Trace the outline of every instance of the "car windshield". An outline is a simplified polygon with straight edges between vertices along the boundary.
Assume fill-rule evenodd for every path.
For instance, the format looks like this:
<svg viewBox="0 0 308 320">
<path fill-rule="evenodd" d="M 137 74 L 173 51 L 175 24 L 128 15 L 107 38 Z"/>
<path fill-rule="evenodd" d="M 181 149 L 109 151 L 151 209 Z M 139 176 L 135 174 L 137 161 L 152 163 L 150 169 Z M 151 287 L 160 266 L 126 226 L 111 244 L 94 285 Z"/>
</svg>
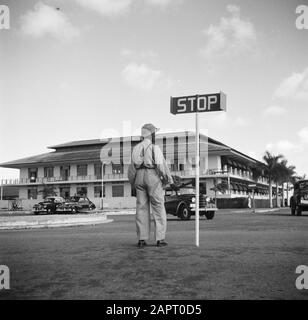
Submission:
<svg viewBox="0 0 308 320">
<path fill-rule="evenodd" d="M 46 198 L 45 197 L 44 202 L 53 202 L 55 198 Z"/>
<path fill-rule="evenodd" d="M 195 194 L 195 192 L 194 188 L 181 188 L 178 192 L 178 194 Z"/>
<path fill-rule="evenodd" d="M 74 202 L 78 202 L 80 198 L 78 197 L 73 196 L 75 197 L 71 197 L 70 196 L 69 201 Z"/>
</svg>

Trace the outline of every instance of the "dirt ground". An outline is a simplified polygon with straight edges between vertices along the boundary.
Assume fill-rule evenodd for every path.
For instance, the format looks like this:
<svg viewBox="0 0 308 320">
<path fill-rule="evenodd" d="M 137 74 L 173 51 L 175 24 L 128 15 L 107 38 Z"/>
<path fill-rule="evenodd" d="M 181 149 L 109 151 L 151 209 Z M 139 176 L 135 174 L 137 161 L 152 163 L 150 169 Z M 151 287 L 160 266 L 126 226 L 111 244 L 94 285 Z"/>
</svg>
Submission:
<svg viewBox="0 0 308 320">
<path fill-rule="evenodd" d="M 260 214 L 218 212 L 213 221 L 200 218 L 200 248 L 194 247 L 194 221 L 180 221 L 173 217 L 169 217 L 167 239 L 169 247 L 156 248 L 153 239 L 145 249 L 136 248 L 136 238 L 134 216 L 113 216 L 113 223 L 94 226 L 32 230 L 0 231 L 0 264 L 10 267 L 11 290 L 0 290 L 0 299 L 308 299 L 308 290 L 298 290 L 295 286 L 296 275 L 295 270 L 298 265 L 308 264 L 308 214 L 298 217 L 289 215 L 289 210 L 281 209 L 280 211 Z"/>
</svg>

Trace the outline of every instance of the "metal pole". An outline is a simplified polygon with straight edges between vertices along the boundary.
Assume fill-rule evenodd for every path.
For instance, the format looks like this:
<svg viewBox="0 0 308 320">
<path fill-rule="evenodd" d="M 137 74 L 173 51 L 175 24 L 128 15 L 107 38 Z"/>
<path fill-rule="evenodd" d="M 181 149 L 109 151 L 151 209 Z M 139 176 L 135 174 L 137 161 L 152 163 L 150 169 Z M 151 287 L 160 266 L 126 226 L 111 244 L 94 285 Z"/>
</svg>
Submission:
<svg viewBox="0 0 308 320">
<path fill-rule="evenodd" d="M 255 189 L 253 189 L 253 213 L 255 213 Z"/>
<path fill-rule="evenodd" d="M 102 162 L 102 173 L 101 175 L 102 181 L 101 185 L 102 191 L 101 208 L 103 211 L 104 207 L 104 162 Z"/>
<path fill-rule="evenodd" d="M 199 247 L 199 168 L 200 164 L 199 153 L 199 115 L 197 111 L 196 114 L 196 150 L 195 165 L 196 187 L 195 185 L 196 193 L 195 212 L 195 242 L 197 247 Z"/>
</svg>

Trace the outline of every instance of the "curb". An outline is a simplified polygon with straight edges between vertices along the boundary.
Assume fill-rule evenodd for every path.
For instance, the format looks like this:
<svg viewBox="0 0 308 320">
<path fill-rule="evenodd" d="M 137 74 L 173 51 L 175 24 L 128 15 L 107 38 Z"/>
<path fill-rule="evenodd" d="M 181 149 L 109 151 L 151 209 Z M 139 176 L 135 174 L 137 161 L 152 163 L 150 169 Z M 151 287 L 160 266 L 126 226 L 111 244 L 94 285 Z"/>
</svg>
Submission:
<svg viewBox="0 0 308 320">
<path fill-rule="evenodd" d="M 90 225 L 94 225 L 106 223 L 109 223 L 113 221 L 113 219 L 107 219 L 106 215 L 98 217 L 82 217 L 58 219 L 54 220 L 50 219 L 46 221 L 47 220 L 43 220 L 25 221 L 26 220 L 20 221 L 9 221 L 0 223 L 0 230 L 9 230 L 28 229 L 49 228 L 62 227 L 79 226 Z"/>
<path fill-rule="evenodd" d="M 260 213 L 273 212 L 278 211 L 284 208 L 277 208 L 269 209 L 271 208 L 266 209 L 266 208 L 264 209 L 256 209 L 255 213 L 253 213 L 253 209 L 249 209 L 248 211 L 248 209 L 240 210 L 231 211 L 230 213 L 241 213 L 256 214 Z"/>
<path fill-rule="evenodd" d="M 104 214 L 106 214 L 108 216 L 126 215 L 135 215 L 136 211 L 135 213 L 135 209 L 134 211 L 125 211 L 127 212 L 120 211 L 116 212 L 118 211 L 111 212 L 113 211 L 109 212 L 104 212 Z"/>
</svg>

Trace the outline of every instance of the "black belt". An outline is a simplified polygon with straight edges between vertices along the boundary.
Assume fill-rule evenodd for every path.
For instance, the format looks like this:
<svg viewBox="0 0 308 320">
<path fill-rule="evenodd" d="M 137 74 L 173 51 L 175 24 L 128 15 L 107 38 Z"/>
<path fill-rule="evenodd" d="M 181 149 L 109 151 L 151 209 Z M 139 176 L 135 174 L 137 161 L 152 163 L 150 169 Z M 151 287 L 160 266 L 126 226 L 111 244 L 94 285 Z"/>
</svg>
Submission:
<svg viewBox="0 0 308 320">
<path fill-rule="evenodd" d="M 150 167 L 143 165 L 137 168 L 136 169 L 136 170 L 145 169 L 155 169 L 155 167 Z"/>
</svg>

